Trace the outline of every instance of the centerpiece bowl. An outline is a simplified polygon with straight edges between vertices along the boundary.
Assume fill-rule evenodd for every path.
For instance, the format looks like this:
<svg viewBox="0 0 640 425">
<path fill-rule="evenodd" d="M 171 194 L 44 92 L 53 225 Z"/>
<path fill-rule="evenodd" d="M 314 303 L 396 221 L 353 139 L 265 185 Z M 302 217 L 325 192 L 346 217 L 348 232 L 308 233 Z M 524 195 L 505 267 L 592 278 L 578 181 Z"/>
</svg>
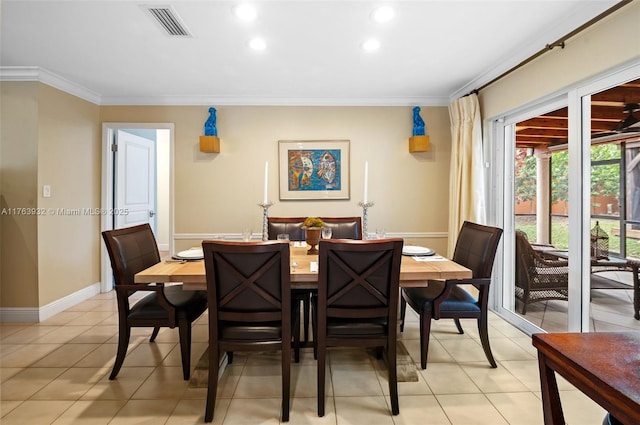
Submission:
<svg viewBox="0 0 640 425">
<path fill-rule="evenodd" d="M 319 243 L 321 231 L 324 226 L 324 222 L 320 218 L 316 217 L 309 217 L 305 219 L 302 227 L 305 231 L 305 239 L 306 243 L 311 247 L 307 252 L 307 255 L 318 255 L 319 251 L 318 252 L 317 246 Z"/>
</svg>

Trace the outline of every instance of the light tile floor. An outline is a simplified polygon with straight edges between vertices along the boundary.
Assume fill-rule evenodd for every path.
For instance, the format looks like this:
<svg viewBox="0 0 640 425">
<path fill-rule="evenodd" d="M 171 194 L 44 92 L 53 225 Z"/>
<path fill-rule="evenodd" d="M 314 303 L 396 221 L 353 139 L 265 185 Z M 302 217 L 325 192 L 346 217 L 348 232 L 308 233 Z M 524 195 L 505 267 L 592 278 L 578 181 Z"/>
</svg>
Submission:
<svg viewBox="0 0 640 425">
<path fill-rule="evenodd" d="M 96 296 L 39 324 L 3 324 L 0 328 L 0 377 L 1 387 L 0 422 L 4 425 L 21 424 L 203 424 L 206 389 L 192 388 L 182 379 L 177 330 L 163 329 L 154 344 L 148 342 L 149 330 L 134 330 L 128 356 L 116 381 L 109 381 L 108 376 L 116 353 L 117 325 L 116 305 L 113 292 Z M 301 362 L 292 366 L 292 396 L 290 424 L 375 425 L 445 424 L 454 425 L 491 424 L 543 424 L 536 354 L 530 338 L 493 314 L 490 319 L 490 338 L 498 369 L 491 369 L 484 357 L 474 322 L 463 321 L 466 333 L 459 336 L 451 320 L 434 322 L 427 370 L 418 369 L 418 382 L 399 383 L 400 415 L 390 415 L 386 373 L 380 361 L 366 351 L 338 349 L 330 351 L 326 415 L 320 419 L 316 414 L 315 363 L 310 349 L 303 350 Z M 280 374 L 278 354 L 237 354 L 221 378 L 214 423 L 228 425 L 278 424 L 280 408 Z M 567 423 L 571 425 L 600 425 L 606 412 L 561 378 L 560 387 Z M 413 359 L 418 360 L 419 344 L 417 315 L 408 310 L 407 324 L 402 339 Z M 207 318 L 202 316 L 193 327 L 193 365 L 207 348 Z"/>
</svg>

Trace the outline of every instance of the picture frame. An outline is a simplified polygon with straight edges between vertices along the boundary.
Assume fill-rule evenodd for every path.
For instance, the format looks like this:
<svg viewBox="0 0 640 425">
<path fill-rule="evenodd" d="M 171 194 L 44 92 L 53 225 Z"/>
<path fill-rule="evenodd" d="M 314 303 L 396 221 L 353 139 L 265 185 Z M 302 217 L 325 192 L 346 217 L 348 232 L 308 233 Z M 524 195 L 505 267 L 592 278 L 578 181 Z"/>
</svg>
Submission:
<svg viewBox="0 0 640 425">
<path fill-rule="evenodd" d="M 350 200 L 350 140 L 279 140 L 279 200 Z"/>
</svg>

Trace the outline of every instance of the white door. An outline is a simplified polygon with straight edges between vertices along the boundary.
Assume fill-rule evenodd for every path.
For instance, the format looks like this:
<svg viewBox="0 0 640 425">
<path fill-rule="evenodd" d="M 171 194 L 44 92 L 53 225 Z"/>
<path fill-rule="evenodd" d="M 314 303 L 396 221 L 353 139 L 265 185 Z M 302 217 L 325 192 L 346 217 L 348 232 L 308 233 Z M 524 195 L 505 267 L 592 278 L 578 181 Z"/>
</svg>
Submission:
<svg viewBox="0 0 640 425">
<path fill-rule="evenodd" d="M 156 227 L 156 148 L 155 141 L 118 129 L 115 142 L 117 146 L 116 154 L 114 206 L 115 218 L 115 228 L 122 228 L 145 223 L 149 223 L 155 233 Z"/>
</svg>

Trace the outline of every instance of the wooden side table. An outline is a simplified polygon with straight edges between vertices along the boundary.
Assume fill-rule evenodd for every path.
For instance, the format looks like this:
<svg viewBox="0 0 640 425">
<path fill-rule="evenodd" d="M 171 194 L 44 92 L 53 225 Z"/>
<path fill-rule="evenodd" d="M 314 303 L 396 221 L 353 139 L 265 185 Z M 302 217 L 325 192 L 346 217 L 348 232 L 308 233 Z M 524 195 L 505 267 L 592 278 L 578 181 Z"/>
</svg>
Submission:
<svg viewBox="0 0 640 425">
<path fill-rule="evenodd" d="M 555 371 L 609 412 L 614 417 L 626 425 L 640 424 L 640 332 L 622 332 L 620 333 L 568 333 L 534 334 L 532 338 L 533 345 L 537 348 L 538 354 L 545 425 L 565 425 L 564 418 L 555 375 Z"/>
</svg>

